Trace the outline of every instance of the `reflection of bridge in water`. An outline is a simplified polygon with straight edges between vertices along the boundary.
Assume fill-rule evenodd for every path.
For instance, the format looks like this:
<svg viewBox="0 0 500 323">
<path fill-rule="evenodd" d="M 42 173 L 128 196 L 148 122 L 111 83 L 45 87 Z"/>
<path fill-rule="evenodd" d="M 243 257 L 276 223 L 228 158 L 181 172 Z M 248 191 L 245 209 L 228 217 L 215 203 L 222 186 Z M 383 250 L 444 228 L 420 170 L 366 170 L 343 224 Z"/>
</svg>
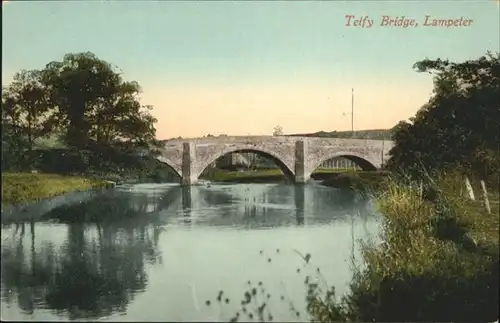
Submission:
<svg viewBox="0 0 500 323">
<path fill-rule="evenodd" d="M 186 223 L 201 222 L 214 226 L 238 225 L 242 224 L 241 217 L 250 221 L 259 216 L 259 226 L 276 226 L 288 224 L 292 221 L 298 224 L 305 224 L 308 218 L 314 218 L 314 221 L 330 221 L 334 218 L 343 218 L 346 214 L 359 213 L 366 213 L 366 211 L 357 212 L 368 207 L 366 200 L 360 199 L 349 193 L 318 185 L 300 185 L 266 184 L 258 185 L 246 184 L 233 185 L 215 184 L 210 186 L 167 186 L 162 193 L 140 199 L 134 199 L 136 204 L 140 200 L 148 206 L 139 206 L 148 213 L 156 213 L 162 222 L 170 222 L 174 219 Z M 325 205 L 329 205 L 332 212 L 325 214 Z M 138 190 L 137 195 L 146 194 Z"/>
</svg>

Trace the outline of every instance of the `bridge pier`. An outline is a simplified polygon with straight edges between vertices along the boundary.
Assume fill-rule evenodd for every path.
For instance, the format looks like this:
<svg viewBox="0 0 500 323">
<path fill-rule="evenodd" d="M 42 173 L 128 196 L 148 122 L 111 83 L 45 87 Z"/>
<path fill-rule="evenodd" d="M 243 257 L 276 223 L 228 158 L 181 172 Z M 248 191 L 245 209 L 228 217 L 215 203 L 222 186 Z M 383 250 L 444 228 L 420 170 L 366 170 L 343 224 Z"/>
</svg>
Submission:
<svg viewBox="0 0 500 323">
<path fill-rule="evenodd" d="M 307 146 L 307 142 L 303 140 L 297 140 L 295 143 L 295 183 L 304 183 L 307 181 L 306 174 L 306 166 Z"/>
<path fill-rule="evenodd" d="M 195 150 L 195 146 L 193 142 L 187 142 L 183 143 L 182 166 L 182 179 L 181 181 L 182 185 L 191 185 L 196 184 L 198 178 L 196 172 L 194 168 L 195 164 L 195 157 L 196 155 Z"/>
</svg>

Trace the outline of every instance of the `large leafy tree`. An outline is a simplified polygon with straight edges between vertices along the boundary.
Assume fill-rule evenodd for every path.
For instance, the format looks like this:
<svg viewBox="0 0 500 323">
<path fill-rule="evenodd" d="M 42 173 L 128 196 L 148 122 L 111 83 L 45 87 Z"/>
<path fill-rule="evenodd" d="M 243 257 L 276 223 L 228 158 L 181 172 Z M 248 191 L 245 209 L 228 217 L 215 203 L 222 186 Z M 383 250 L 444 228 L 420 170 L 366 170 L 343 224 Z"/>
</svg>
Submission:
<svg viewBox="0 0 500 323">
<path fill-rule="evenodd" d="M 393 138 L 395 145 L 391 152 L 391 158 L 388 163 L 388 167 L 405 169 L 424 166 L 429 169 L 445 169 L 459 165 L 482 176 L 486 176 L 493 171 L 497 172 L 498 160 L 498 151 L 500 119 L 500 55 L 488 53 L 479 59 L 456 63 L 441 59 L 433 60 L 428 59 L 415 63 L 414 68 L 419 72 L 427 72 L 435 75 L 433 95 L 409 122 L 400 122 L 393 130 Z"/>
<path fill-rule="evenodd" d="M 74 160 L 64 160 L 63 164 L 81 164 L 80 170 L 88 169 L 89 165 L 102 170 L 105 163 L 109 169 L 123 168 L 135 163 L 138 150 L 149 155 L 156 153 L 159 143 L 156 139 L 156 131 L 154 126 L 157 120 L 151 114 L 151 107 L 142 105 L 139 99 L 141 89 L 138 83 L 133 81 L 124 81 L 121 75 L 111 64 L 96 57 L 92 52 L 68 54 L 61 60 L 49 63 L 42 70 L 22 71 L 15 75 L 13 82 L 2 90 L 2 119 L 3 149 L 2 160 L 3 166 L 20 164 L 17 162 L 23 159 L 26 151 L 31 151 L 36 139 L 48 135 L 52 136 L 61 134 L 65 144 L 73 149 L 71 155 Z"/>
<path fill-rule="evenodd" d="M 105 146 L 148 147 L 154 146 L 156 131 L 154 127 L 156 120 L 150 113 L 151 108 L 141 105 L 138 96 L 141 90 L 137 82 L 125 82 L 119 73 L 115 71 L 111 64 L 96 57 L 92 52 L 65 55 L 62 61 L 50 62 L 43 71 L 43 79 L 49 91 L 51 100 L 57 110 L 52 117 L 64 131 L 67 143 L 73 147 L 81 149 L 97 145 L 101 147 Z"/>
</svg>

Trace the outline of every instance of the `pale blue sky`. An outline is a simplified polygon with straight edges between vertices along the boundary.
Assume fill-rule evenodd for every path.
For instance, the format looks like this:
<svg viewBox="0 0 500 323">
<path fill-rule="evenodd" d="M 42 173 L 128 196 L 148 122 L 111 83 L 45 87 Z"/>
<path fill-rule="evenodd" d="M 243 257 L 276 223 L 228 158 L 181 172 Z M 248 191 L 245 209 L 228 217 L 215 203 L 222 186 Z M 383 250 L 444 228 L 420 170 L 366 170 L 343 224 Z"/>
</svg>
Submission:
<svg viewBox="0 0 500 323">
<path fill-rule="evenodd" d="M 479 57 L 488 50 L 499 51 L 499 1 L 362 1 L 340 2 L 319 1 L 297 2 L 290 1 L 256 2 L 118 1 L 11 1 L 3 6 L 2 83 L 9 82 L 15 72 L 21 69 L 39 68 L 69 52 L 91 51 L 118 66 L 124 73 L 124 78 L 138 80 L 143 88 L 142 102 L 156 106 L 154 112 L 159 120 L 158 129 L 159 137 L 204 135 L 208 133 L 249 134 L 270 134 L 274 125 L 279 124 L 288 132 L 346 129 L 351 127 L 343 113 L 350 111 L 350 88 L 354 86 L 356 94 L 356 129 L 390 127 L 398 120 L 408 118 L 428 99 L 432 86 L 431 79 L 412 70 L 413 63 L 426 57 L 459 60 Z M 456 19 L 462 17 L 473 20 L 471 26 L 458 28 L 424 27 L 425 14 L 440 19 Z M 403 16 L 416 19 L 420 26 L 406 29 L 378 26 L 382 15 Z M 372 28 L 345 27 L 347 14 L 358 16 L 367 15 L 376 22 Z"/>
</svg>

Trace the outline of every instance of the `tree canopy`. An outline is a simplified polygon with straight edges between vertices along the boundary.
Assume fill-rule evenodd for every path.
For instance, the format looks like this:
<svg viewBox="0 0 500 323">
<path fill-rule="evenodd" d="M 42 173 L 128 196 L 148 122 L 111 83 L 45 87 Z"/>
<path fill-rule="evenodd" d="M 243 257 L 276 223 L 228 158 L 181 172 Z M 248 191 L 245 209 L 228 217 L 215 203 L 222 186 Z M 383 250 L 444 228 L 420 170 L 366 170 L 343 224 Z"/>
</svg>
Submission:
<svg viewBox="0 0 500 323">
<path fill-rule="evenodd" d="M 13 82 L 2 89 L 2 126 L 5 143 L 9 143 L 11 149 L 15 146 L 21 150 L 32 150 L 35 139 L 57 133 L 61 134 L 62 140 L 67 146 L 76 150 L 104 151 L 112 148 L 122 151 L 132 152 L 137 150 L 155 152 L 159 144 L 156 138 L 156 130 L 154 126 L 157 121 L 151 114 L 151 107 L 141 104 L 139 96 L 141 89 L 136 81 L 125 81 L 112 65 L 89 52 L 66 54 L 61 61 L 52 61 L 40 70 L 21 71 L 14 76 Z"/>
<path fill-rule="evenodd" d="M 391 157 L 386 165 L 390 168 L 414 169 L 423 166 L 429 169 L 444 170 L 453 167 L 459 166 L 482 176 L 498 172 L 499 152 L 498 147 L 500 140 L 499 132 L 500 124 L 500 54 L 492 54 L 488 52 L 484 57 L 459 63 L 455 63 L 442 59 L 433 60 L 427 59 L 417 62 L 413 67 L 419 72 L 426 72 L 434 75 L 434 88 L 432 96 L 409 122 L 401 121 L 393 129 L 392 139 L 395 145 L 390 153 Z"/>
</svg>

